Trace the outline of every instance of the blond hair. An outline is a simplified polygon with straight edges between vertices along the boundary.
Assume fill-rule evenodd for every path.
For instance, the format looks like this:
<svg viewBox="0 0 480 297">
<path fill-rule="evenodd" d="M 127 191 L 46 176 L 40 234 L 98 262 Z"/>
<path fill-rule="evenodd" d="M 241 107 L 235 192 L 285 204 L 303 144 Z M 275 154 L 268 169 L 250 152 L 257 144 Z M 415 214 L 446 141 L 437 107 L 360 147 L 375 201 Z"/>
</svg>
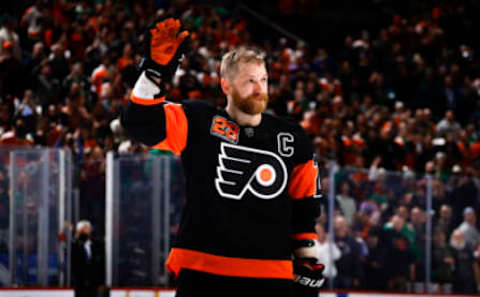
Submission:
<svg viewBox="0 0 480 297">
<path fill-rule="evenodd" d="M 249 49 L 244 47 L 240 47 L 232 50 L 223 55 L 220 68 L 220 74 L 222 78 L 231 79 L 238 70 L 238 66 L 240 62 L 244 63 L 248 63 L 252 62 L 260 64 L 265 64 L 264 55 L 258 51 L 253 49 Z"/>
<path fill-rule="evenodd" d="M 92 227 L 91 223 L 87 220 L 80 220 L 82 221 L 78 221 L 76 225 L 76 230 L 77 232 L 81 230 L 86 227 L 90 228 L 91 230 L 92 228 Z"/>
</svg>

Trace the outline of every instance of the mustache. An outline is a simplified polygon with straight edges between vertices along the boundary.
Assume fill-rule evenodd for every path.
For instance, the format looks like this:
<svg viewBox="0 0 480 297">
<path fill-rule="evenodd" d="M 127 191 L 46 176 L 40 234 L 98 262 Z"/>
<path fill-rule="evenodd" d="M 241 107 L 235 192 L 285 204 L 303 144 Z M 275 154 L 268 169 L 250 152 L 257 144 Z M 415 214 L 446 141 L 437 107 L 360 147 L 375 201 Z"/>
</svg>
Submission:
<svg viewBox="0 0 480 297">
<path fill-rule="evenodd" d="M 268 94 L 266 93 L 260 93 L 262 94 L 257 94 L 248 96 L 245 100 L 251 101 L 254 100 L 258 100 L 266 102 L 268 102 L 269 98 Z"/>
</svg>

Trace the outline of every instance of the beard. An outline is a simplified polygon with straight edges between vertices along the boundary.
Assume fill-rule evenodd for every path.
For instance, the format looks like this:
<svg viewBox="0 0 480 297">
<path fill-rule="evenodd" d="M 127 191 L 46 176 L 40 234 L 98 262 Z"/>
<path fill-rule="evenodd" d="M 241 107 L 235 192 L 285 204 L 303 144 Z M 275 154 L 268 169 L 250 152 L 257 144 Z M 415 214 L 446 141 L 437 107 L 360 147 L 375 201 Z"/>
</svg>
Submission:
<svg viewBox="0 0 480 297">
<path fill-rule="evenodd" d="M 232 96 L 233 102 L 234 105 L 243 112 L 250 115 L 254 115 L 262 113 L 266 109 L 267 105 L 269 99 L 268 94 L 264 93 L 252 95 L 246 97 L 242 97 L 237 90 L 238 89 L 233 88 L 231 96 Z"/>
</svg>

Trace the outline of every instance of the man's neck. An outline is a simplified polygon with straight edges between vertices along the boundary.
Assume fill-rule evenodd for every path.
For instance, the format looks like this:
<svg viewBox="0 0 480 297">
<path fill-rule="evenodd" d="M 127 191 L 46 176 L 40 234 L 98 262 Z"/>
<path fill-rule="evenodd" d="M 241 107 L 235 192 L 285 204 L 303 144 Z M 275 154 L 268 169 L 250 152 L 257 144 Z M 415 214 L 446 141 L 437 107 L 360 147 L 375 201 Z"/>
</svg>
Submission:
<svg viewBox="0 0 480 297">
<path fill-rule="evenodd" d="M 238 123 L 239 125 L 244 126 L 258 126 L 260 123 L 262 118 L 262 114 L 260 113 L 255 115 L 251 115 L 244 112 L 237 108 L 233 107 L 233 105 L 231 104 L 227 104 L 226 109 L 225 109 L 228 115 Z"/>
</svg>

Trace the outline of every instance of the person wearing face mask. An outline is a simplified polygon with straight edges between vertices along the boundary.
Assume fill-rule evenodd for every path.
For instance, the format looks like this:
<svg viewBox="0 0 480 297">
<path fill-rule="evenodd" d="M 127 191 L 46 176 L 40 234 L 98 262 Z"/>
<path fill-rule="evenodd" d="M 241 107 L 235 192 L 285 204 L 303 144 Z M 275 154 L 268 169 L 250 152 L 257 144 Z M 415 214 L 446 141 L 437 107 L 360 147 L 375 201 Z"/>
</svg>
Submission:
<svg viewBox="0 0 480 297">
<path fill-rule="evenodd" d="M 101 296 L 101 293 L 104 282 L 104 249 L 103 245 L 99 240 L 92 238 L 92 227 L 91 222 L 84 220 L 78 222 L 76 226 L 75 237 L 72 243 L 71 256 L 71 265 L 74 288 L 75 288 L 75 297 L 92 297 Z"/>
<path fill-rule="evenodd" d="M 453 250 L 453 254 L 455 261 L 455 267 L 453 285 L 453 290 L 455 293 L 472 294 L 477 292 L 475 281 L 474 266 L 474 253 L 470 245 L 467 244 L 464 237 L 464 233 L 460 229 L 456 229 L 452 234 L 450 240 L 450 245 Z"/>
</svg>

